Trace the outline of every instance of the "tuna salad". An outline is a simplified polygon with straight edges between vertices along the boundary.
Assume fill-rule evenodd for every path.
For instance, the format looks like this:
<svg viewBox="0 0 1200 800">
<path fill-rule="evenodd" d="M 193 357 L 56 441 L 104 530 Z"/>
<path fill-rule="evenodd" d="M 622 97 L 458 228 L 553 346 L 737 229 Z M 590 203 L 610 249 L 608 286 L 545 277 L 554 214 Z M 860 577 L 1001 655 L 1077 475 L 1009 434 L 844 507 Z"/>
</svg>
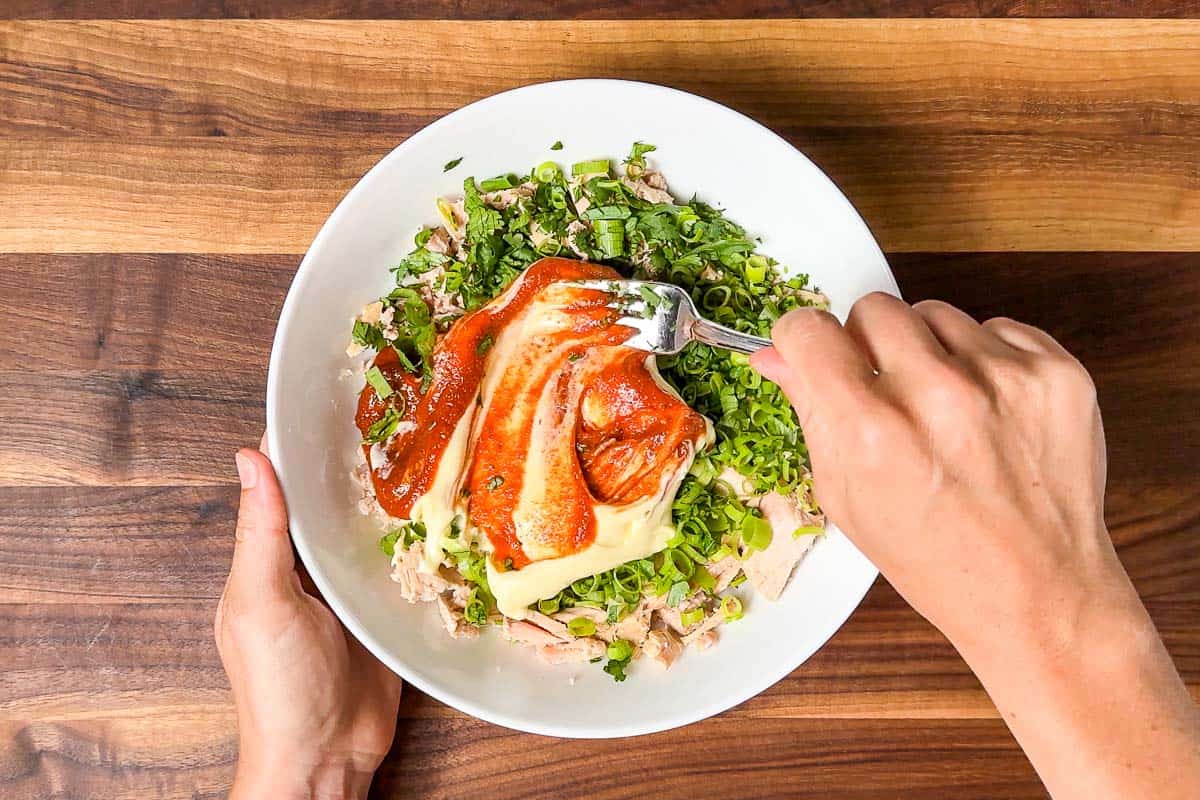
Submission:
<svg viewBox="0 0 1200 800">
<path fill-rule="evenodd" d="M 405 600 L 432 603 L 450 637 L 471 638 L 488 628 L 551 663 L 595 662 L 618 682 L 640 657 L 666 668 L 689 646 L 707 648 L 759 600 L 777 600 L 798 564 L 824 530 L 824 519 L 814 500 L 807 453 L 795 414 L 779 389 L 751 369 L 745 356 L 694 343 L 675 356 L 656 357 L 625 345 L 632 332 L 603 291 L 578 285 L 579 280 L 628 277 L 672 282 L 688 290 L 704 316 L 747 333 L 767 335 L 773 322 L 791 308 L 828 304 L 805 276 L 784 278 L 777 262 L 761 253 L 744 229 L 698 199 L 680 203 L 646 157 L 655 147 L 637 142 L 620 166 L 602 158 L 575 164 L 568 170 L 549 160 L 526 174 L 464 180 L 462 195 L 436 199 L 438 223 L 419 230 L 413 250 L 394 267 L 395 289 L 365 306 L 354 321 L 347 353 L 363 383 L 354 420 L 361 436 L 359 511 L 377 521 L 392 577 Z"/>
</svg>

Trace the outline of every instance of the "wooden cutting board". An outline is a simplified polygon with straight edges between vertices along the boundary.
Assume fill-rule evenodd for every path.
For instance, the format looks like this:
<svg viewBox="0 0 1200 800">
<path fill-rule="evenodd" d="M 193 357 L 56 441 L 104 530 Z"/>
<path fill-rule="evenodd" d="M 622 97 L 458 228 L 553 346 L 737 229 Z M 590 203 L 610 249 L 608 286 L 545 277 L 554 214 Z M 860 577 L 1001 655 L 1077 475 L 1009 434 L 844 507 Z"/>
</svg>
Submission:
<svg viewBox="0 0 1200 800">
<path fill-rule="evenodd" d="M 1200 696 L 1200 36 L 1200 2 L 853 1 L 636 2 L 283 0 L 7 0 L 0 23 L 0 795 L 6 798 L 213 798 L 227 792 L 236 759 L 235 724 L 210 625 L 230 557 L 237 492 L 232 453 L 262 434 L 265 367 L 276 316 L 300 256 L 338 199 L 372 163 L 421 126 L 467 102 L 523 83 L 579 76 L 627 77 L 669 84 L 723 101 L 779 131 L 822 166 L 860 209 L 886 250 L 907 299 L 945 298 L 979 317 L 1009 315 L 1047 328 L 1083 360 L 1097 382 L 1111 450 L 1107 518 L 1121 555 L 1193 693 Z M 853 618 L 817 655 L 773 689 L 716 719 L 637 740 L 586 742 L 531 737 L 475 721 L 407 688 L 393 752 L 377 778 L 373 797 L 646 797 L 1043 798 L 1039 782 L 979 685 L 945 639 L 880 580 Z M 791 15 L 893 19 L 787 19 Z"/>
</svg>

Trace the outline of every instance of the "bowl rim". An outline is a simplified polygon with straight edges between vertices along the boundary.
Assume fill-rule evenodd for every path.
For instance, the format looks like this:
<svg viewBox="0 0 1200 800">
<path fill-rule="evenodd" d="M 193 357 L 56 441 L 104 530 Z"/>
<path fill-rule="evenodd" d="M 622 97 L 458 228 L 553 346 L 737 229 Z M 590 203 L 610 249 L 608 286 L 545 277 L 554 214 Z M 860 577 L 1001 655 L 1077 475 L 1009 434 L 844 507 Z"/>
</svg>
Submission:
<svg viewBox="0 0 1200 800">
<path fill-rule="evenodd" d="M 873 245 L 894 294 L 899 295 L 897 284 L 881 248 L 866 221 L 836 184 L 806 155 L 773 130 L 742 113 L 709 98 L 675 88 L 649 82 L 609 78 L 584 78 L 532 83 L 482 98 L 448 113 L 408 137 L 377 161 L 347 192 L 322 225 L 303 256 L 287 292 L 274 332 L 266 385 L 266 438 L 269 452 L 281 453 L 282 432 L 276 424 L 280 395 L 279 364 L 287 332 L 299 312 L 295 299 L 312 272 L 312 261 L 347 213 L 355 197 L 364 191 L 407 146 L 434 136 L 454 123 L 458 115 L 505 103 L 512 95 L 604 86 L 684 98 L 707 113 L 721 116 L 757 136 L 769 136 L 779 141 L 812 168 L 814 179 L 825 182 L 843 204 L 849 220 L 856 222 Z M 540 735 L 565 738 L 615 738 L 656 733 L 697 722 L 736 707 L 773 686 L 804 663 L 842 627 L 873 585 L 879 573 L 872 565 L 870 581 L 866 580 L 844 616 L 827 618 L 819 643 L 810 653 L 798 649 L 794 658 L 782 659 L 776 669 L 766 670 L 742 684 L 742 689 L 690 707 L 688 711 L 645 722 L 632 722 L 619 729 L 598 729 L 522 718 L 484 707 L 469 698 L 442 688 L 409 669 L 403 659 L 382 646 L 357 616 L 340 601 L 336 590 L 323 572 L 302 531 L 302 524 L 290 519 L 289 533 L 301 561 L 325 602 L 349 632 L 380 661 L 412 686 L 453 708 L 477 718 L 507 728 Z M 285 467 L 272 461 L 286 496 Z"/>
</svg>

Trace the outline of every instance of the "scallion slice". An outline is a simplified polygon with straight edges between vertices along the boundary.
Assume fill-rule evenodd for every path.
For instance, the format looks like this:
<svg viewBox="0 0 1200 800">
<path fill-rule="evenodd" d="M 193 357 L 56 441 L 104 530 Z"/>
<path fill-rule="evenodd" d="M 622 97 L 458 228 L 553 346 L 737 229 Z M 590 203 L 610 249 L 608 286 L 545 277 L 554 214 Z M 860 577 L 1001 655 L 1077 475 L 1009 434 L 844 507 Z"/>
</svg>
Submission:
<svg viewBox="0 0 1200 800">
<path fill-rule="evenodd" d="M 585 637 L 594 635 L 596 632 L 596 625 L 594 621 L 589 618 L 580 616 L 572 619 L 567 623 L 568 630 L 574 637 Z"/>
<path fill-rule="evenodd" d="M 610 169 L 610 163 L 608 159 L 602 159 L 598 160 L 592 160 L 575 163 L 572 167 L 572 175 L 577 176 L 600 173 L 604 174 L 608 174 Z"/>
<path fill-rule="evenodd" d="M 375 366 L 373 366 L 365 372 L 365 378 L 367 382 L 374 390 L 380 400 L 385 400 L 393 394 L 393 389 L 380 369 Z"/>
</svg>

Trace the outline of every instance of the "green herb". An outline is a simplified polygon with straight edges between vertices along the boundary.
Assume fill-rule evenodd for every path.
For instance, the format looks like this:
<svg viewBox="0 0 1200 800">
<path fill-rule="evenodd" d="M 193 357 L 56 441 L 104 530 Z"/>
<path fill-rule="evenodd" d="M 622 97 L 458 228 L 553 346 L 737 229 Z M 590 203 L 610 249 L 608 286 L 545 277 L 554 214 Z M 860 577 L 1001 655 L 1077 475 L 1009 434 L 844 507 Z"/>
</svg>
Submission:
<svg viewBox="0 0 1200 800">
<path fill-rule="evenodd" d="M 502 175 L 494 178 L 482 181 L 479 185 L 480 190 L 484 192 L 494 192 L 506 189 L 511 188 L 515 185 L 516 176 Z"/>
<path fill-rule="evenodd" d="M 634 652 L 634 643 L 621 639 L 615 639 L 607 646 L 606 653 L 608 660 L 603 669 L 607 673 L 611 675 L 615 681 L 620 682 L 626 679 L 626 672 Z"/>
<path fill-rule="evenodd" d="M 575 351 L 568 354 L 567 358 L 568 362 L 574 362 L 579 360 L 583 358 L 584 354 L 581 352 Z"/>
<path fill-rule="evenodd" d="M 482 336 L 476 347 L 476 354 L 482 356 L 491 348 L 494 342 L 493 335 L 489 333 Z"/>
<path fill-rule="evenodd" d="M 623 163 L 632 168 L 635 175 L 640 173 L 645 170 L 646 165 L 645 154 L 657 150 L 656 146 L 639 142 L 635 142 L 632 147 L 630 154 Z"/>
<path fill-rule="evenodd" d="M 479 627 L 485 626 L 488 621 L 489 604 L 482 595 L 480 588 L 476 587 L 470 594 L 463 610 L 464 619 L 469 623 Z"/>
<path fill-rule="evenodd" d="M 490 491 L 494 491 L 504 484 L 504 478 L 500 475 L 493 475 L 485 483 L 486 488 Z"/>
<path fill-rule="evenodd" d="M 443 168 L 443 172 L 448 172 L 456 167 L 462 162 L 463 158 L 460 156 L 446 163 Z"/>
<path fill-rule="evenodd" d="M 401 534 L 399 530 L 393 530 L 382 536 L 379 541 L 379 548 L 385 554 L 390 557 L 394 556 L 395 545 Z"/>
<path fill-rule="evenodd" d="M 426 528 L 422 522 L 408 522 L 386 533 L 379 541 L 379 549 L 391 558 L 395 553 L 395 547 L 399 543 L 403 549 L 407 550 L 415 543 L 426 539 Z"/>
<path fill-rule="evenodd" d="M 386 441 L 397 429 L 401 420 L 401 413 L 392 405 L 388 405 L 385 409 L 382 417 L 369 426 L 362 440 L 364 444 L 372 444 Z"/>
<path fill-rule="evenodd" d="M 630 663 L 630 660 L 614 660 L 610 659 L 603 668 L 603 671 L 611 675 L 616 682 L 623 682 L 627 677 L 627 669 Z"/>
<path fill-rule="evenodd" d="M 393 394 L 393 389 L 382 372 L 378 367 L 373 366 L 365 372 L 365 380 L 374 390 L 380 400 L 385 400 Z"/>
<path fill-rule="evenodd" d="M 388 346 L 388 342 L 384 339 L 380 326 L 369 324 L 361 320 L 356 320 L 353 325 L 352 340 L 359 345 L 379 351 Z"/>
<path fill-rule="evenodd" d="M 824 533 L 824 526 L 813 525 L 811 526 L 802 526 L 795 529 L 792 534 L 793 538 L 798 538 L 807 535 L 819 535 Z"/>
<path fill-rule="evenodd" d="M 563 149 L 563 144 L 561 140 L 555 142 L 550 146 L 550 150 L 554 151 L 558 151 Z"/>
</svg>

